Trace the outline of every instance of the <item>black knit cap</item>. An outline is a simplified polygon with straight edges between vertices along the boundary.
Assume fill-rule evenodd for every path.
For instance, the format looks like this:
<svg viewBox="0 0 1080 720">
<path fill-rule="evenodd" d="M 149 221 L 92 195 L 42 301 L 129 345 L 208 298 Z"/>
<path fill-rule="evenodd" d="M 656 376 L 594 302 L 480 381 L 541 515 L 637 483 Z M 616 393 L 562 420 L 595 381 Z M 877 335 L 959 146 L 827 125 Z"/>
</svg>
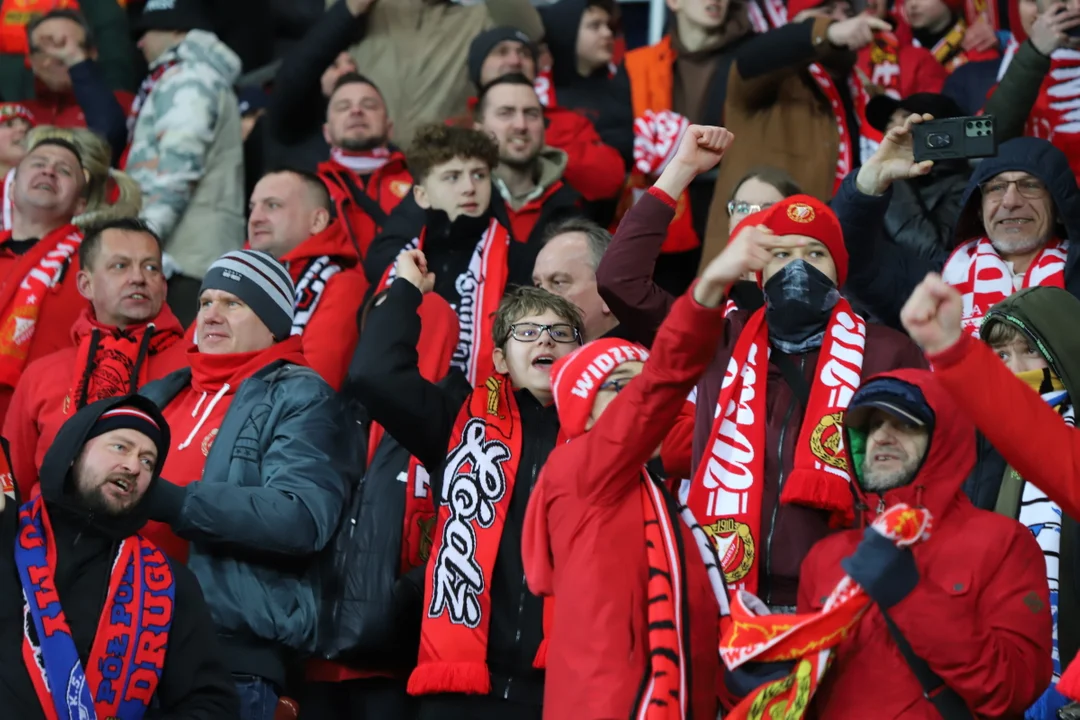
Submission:
<svg viewBox="0 0 1080 720">
<path fill-rule="evenodd" d="M 155 444 L 159 458 L 164 458 L 168 450 L 168 443 L 160 423 L 150 412 L 137 406 L 142 403 L 128 402 L 112 408 L 102 413 L 91 429 L 86 438 L 87 442 L 96 437 L 115 430 L 126 429 L 137 431 L 148 437 Z"/>
<path fill-rule="evenodd" d="M 501 26 L 484 31 L 475 37 L 469 47 L 467 63 L 469 77 L 474 86 L 480 87 L 482 65 L 493 49 L 501 42 L 510 41 L 522 43 L 527 49 L 535 62 L 538 54 L 536 46 L 524 32 L 515 28 L 507 26 Z"/>
<path fill-rule="evenodd" d="M 203 0 L 147 0 L 139 19 L 133 27 L 133 34 L 138 37 L 151 30 L 159 30 L 183 32 L 194 30 L 213 31 L 212 24 L 207 16 Z"/>
</svg>

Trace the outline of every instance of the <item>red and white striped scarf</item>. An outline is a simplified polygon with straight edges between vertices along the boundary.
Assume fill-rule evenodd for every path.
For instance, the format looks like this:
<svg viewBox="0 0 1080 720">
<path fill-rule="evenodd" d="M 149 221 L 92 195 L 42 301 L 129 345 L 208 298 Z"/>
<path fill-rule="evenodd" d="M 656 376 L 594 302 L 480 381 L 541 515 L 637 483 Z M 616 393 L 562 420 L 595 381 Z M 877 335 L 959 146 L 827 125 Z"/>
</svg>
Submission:
<svg viewBox="0 0 1080 720">
<path fill-rule="evenodd" d="M 1024 275 L 1022 285 L 1018 288 L 1014 285 L 1013 273 L 1006 262 L 997 252 L 986 236 L 965 243 L 956 248 L 946 262 L 942 275 L 943 279 L 961 293 L 963 301 L 963 326 L 968 333 L 977 337 L 983 318 L 992 306 L 1012 295 L 1016 290 L 1038 286 L 1064 287 L 1064 274 L 1069 242 L 1053 238 L 1035 258 Z"/>
<path fill-rule="evenodd" d="M 823 92 L 829 104 L 837 126 L 837 158 L 833 188 L 833 194 L 838 190 L 844 178 L 849 174 L 853 167 L 853 135 L 849 127 L 846 111 L 840 94 L 834 80 L 826 69 L 817 63 L 812 63 L 807 67 L 811 77 Z M 861 92 L 849 76 L 848 80 L 852 91 L 851 98 L 860 98 Z"/>
</svg>

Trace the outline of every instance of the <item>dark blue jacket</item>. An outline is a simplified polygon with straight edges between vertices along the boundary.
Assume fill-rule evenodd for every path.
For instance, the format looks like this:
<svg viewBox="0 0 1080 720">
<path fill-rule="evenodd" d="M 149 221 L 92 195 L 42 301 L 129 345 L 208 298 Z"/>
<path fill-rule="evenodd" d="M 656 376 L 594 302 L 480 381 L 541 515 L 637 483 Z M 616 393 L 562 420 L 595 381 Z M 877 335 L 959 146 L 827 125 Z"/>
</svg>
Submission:
<svg viewBox="0 0 1080 720">
<path fill-rule="evenodd" d="M 944 263 L 918 257 L 908 249 L 885 240 L 883 222 L 892 194 L 891 188 L 879 196 L 865 195 L 857 189 L 855 181 L 857 171 L 853 171 L 844 181 L 830 204 L 842 224 L 849 260 L 848 289 L 885 323 L 897 327 L 901 309 L 917 284 L 930 272 L 941 272 Z M 1070 240 L 1065 272 L 1066 290 L 1080 298 L 1080 273 L 1076 270 L 1080 255 L 1080 189 L 1065 155 L 1047 141 L 1028 137 L 1020 137 L 1001 144 L 997 156 L 983 160 L 976 166 L 961 201 L 962 210 L 954 236 L 956 244 L 985 234 L 980 217 L 981 201 L 980 185 L 1000 173 L 1012 171 L 1026 172 L 1042 181 L 1050 191 L 1057 213 L 1058 236 Z"/>
</svg>

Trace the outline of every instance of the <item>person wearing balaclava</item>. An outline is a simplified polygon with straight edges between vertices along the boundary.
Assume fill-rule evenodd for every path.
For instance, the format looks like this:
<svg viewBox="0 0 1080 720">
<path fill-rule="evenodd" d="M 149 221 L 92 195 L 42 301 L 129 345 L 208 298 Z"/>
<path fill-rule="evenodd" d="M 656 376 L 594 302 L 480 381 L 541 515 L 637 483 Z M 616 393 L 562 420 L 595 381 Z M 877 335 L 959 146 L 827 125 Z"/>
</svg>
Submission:
<svg viewBox="0 0 1080 720">
<path fill-rule="evenodd" d="M 800 564 L 814 542 L 853 521 L 851 478 L 838 429 L 847 403 L 864 378 L 893 369 L 927 366 L 916 345 L 896 331 L 864 321 L 840 294 L 847 272 L 848 259 L 839 222 L 827 205 L 807 195 L 795 195 L 745 219 L 732 233 L 733 243 L 745 243 L 759 233 L 803 238 L 807 243 L 792 250 L 778 250 L 756 276 L 764 291 L 765 307 L 751 314 L 741 309 L 727 316 L 723 346 L 695 390 L 696 418 L 693 457 L 694 472 L 686 500 L 700 523 L 718 544 L 728 585 L 749 591 L 777 610 L 788 611 L 795 605 Z"/>
<path fill-rule="evenodd" d="M 131 720 L 148 716 L 229 720 L 238 717 L 238 700 L 230 677 L 221 659 L 212 621 L 195 576 L 182 564 L 171 560 L 142 533 L 148 518 L 146 493 L 159 482 L 170 444 L 170 432 L 163 416 L 148 399 L 130 395 L 97 401 L 82 408 L 61 427 L 41 466 L 41 492 L 20 506 L 0 493 L 0 703 L 4 717 L 32 720 L 91 717 Z M 0 454 L 1 472 L 11 472 L 5 446 Z"/>
</svg>

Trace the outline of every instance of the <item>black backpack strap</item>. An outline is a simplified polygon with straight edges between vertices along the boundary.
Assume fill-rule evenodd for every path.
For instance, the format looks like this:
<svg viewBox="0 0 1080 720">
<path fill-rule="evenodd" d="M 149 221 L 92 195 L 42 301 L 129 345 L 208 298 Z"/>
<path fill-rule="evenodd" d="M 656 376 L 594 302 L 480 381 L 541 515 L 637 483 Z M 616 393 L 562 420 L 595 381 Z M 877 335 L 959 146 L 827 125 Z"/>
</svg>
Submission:
<svg viewBox="0 0 1080 720">
<path fill-rule="evenodd" d="M 387 214 L 376 201 L 372 198 L 357 185 L 350 173 L 342 173 L 341 176 L 348 189 L 350 194 L 354 201 L 375 223 L 380 228 L 384 226 L 388 218 Z"/>
<path fill-rule="evenodd" d="M 973 716 L 967 705 L 957 693 L 946 685 L 943 679 L 935 673 L 925 661 L 917 655 L 901 632 L 883 608 L 879 606 L 880 610 L 892 637 L 902 655 L 923 688 L 923 696 L 932 703 L 944 720 L 973 720 Z"/>
</svg>

